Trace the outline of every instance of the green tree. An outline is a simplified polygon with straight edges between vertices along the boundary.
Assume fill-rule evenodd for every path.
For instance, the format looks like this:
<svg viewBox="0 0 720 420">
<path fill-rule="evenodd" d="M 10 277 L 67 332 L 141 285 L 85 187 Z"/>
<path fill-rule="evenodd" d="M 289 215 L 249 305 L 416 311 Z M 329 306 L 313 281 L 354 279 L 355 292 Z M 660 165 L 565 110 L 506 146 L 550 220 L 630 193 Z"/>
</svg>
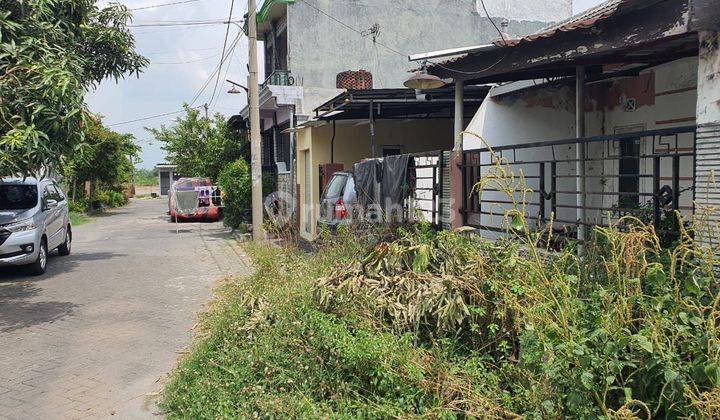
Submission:
<svg viewBox="0 0 720 420">
<path fill-rule="evenodd" d="M 102 9 L 97 7 L 94 0 L 0 0 L 0 175 L 26 174 L 41 175 L 84 147 L 85 128 L 89 118 L 84 101 L 84 94 L 106 78 L 118 79 L 127 74 L 138 74 L 148 63 L 147 59 L 135 52 L 135 41 L 127 26 L 132 16 L 124 5 L 114 4 Z"/>
<path fill-rule="evenodd" d="M 178 166 L 178 173 L 188 176 L 208 177 L 216 181 L 220 173 L 226 165 L 241 158 L 247 159 L 249 148 L 247 139 L 243 134 L 230 129 L 227 119 L 222 114 L 216 114 L 212 119 L 201 116 L 201 111 L 184 104 L 185 115 L 176 119 L 175 123 L 169 127 L 162 125 L 159 129 L 145 128 L 153 135 L 155 139 L 163 143 L 163 149 L 167 155 L 167 159 Z"/>
<path fill-rule="evenodd" d="M 237 228 L 247 219 L 247 215 L 251 207 L 251 180 L 250 167 L 244 159 L 238 159 L 225 167 L 219 175 L 218 183 L 223 193 L 224 217 L 224 223 L 233 228 Z"/>
<path fill-rule="evenodd" d="M 121 134 L 110 130 L 103 126 L 100 119 L 88 119 L 89 123 L 85 131 L 85 139 L 86 145 L 81 153 L 77 153 L 71 158 L 66 160 L 62 166 L 62 171 L 75 191 L 76 187 L 88 181 L 92 182 L 93 188 L 97 187 L 101 189 L 121 192 L 124 184 L 130 182 L 133 172 L 133 161 L 139 154 L 141 148 L 134 143 L 134 136 L 127 134 Z"/>
</svg>

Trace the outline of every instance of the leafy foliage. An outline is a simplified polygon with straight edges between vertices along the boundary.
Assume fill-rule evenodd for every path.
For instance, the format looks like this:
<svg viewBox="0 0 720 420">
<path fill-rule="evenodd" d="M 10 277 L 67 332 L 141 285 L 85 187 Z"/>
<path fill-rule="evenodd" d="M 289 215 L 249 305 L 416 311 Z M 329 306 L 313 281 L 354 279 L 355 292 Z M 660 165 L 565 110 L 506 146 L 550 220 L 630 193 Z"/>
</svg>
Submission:
<svg viewBox="0 0 720 420">
<path fill-rule="evenodd" d="M 247 163 L 244 159 L 238 159 L 224 168 L 220 173 L 218 180 L 223 196 L 224 212 L 224 223 L 231 227 L 236 228 L 246 221 L 248 212 L 251 207 L 251 178 L 250 169 Z"/>
<path fill-rule="evenodd" d="M 200 111 L 185 104 L 185 116 L 177 119 L 171 127 L 161 126 L 161 129 L 146 128 L 156 139 L 164 144 L 163 149 L 166 153 L 169 160 L 178 166 L 178 172 L 186 176 L 208 177 L 216 181 L 220 173 L 228 162 L 233 162 L 241 158 L 249 159 L 249 144 L 242 133 L 231 130 L 225 117 L 220 114 L 216 114 L 213 119 L 202 117 Z"/>
<path fill-rule="evenodd" d="M 84 145 L 85 126 L 89 123 L 84 102 L 84 93 L 109 76 L 117 80 L 127 74 L 138 74 L 149 62 L 134 51 L 134 38 L 126 26 L 132 17 L 125 6 L 114 4 L 102 9 L 97 7 L 94 0 L 62 0 L 42 1 L 0 0 L 0 99 L 0 175 L 25 174 L 42 175 L 50 168 L 58 166 L 63 159 L 74 156 Z"/>
<path fill-rule="evenodd" d="M 665 248 L 652 227 L 628 215 L 607 228 L 596 228 L 581 253 L 572 245 L 553 253 L 553 226 L 533 225 L 526 219 L 523 196 L 531 193 L 523 181 L 498 163 L 497 171 L 486 173 L 477 188 L 506 192 L 515 203 L 504 213 L 506 237 L 494 242 L 456 232 L 435 232 L 423 226 L 390 231 L 341 229 L 340 235 L 323 238 L 318 254 L 308 258 L 294 250 L 256 245 L 249 248 L 257 266 L 253 277 L 228 282 L 222 299 L 205 320 L 206 329 L 194 352 L 183 363 L 166 390 L 165 405 L 170 417 L 212 418 L 234 416 L 364 418 L 387 417 L 492 418 L 598 418 L 617 419 L 690 418 L 715 419 L 720 411 L 720 286 L 717 224 L 703 225 L 708 216 L 699 208 L 690 233 L 676 214 L 680 234 L 673 247 Z M 694 240 L 694 234 L 712 239 L 709 244 Z"/>
<path fill-rule="evenodd" d="M 131 181 L 133 170 L 132 159 L 138 156 L 140 149 L 134 142 L 134 136 L 115 132 L 103 126 L 101 120 L 92 118 L 88 120 L 85 137 L 86 144 L 81 153 L 75 154 L 62 165 L 61 170 L 68 179 L 70 184 L 74 186 L 81 185 L 87 181 L 91 181 L 96 188 L 117 191 L 122 191 L 123 184 Z"/>
</svg>

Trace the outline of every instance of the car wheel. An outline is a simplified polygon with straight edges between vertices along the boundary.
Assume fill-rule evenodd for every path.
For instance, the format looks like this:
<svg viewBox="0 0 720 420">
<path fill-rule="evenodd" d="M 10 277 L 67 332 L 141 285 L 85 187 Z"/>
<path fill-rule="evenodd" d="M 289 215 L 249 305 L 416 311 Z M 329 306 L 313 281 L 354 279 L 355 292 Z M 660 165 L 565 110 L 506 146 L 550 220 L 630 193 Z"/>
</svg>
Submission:
<svg viewBox="0 0 720 420">
<path fill-rule="evenodd" d="M 61 256 L 66 256 L 70 254 L 71 253 L 72 237 L 72 233 L 69 227 L 66 231 L 66 234 L 64 243 L 59 246 L 58 249 L 58 254 Z"/>
<path fill-rule="evenodd" d="M 36 261 L 29 266 L 30 274 L 35 275 L 41 275 L 45 273 L 48 259 L 48 251 L 46 242 L 43 239 L 40 244 L 38 255 Z"/>
</svg>

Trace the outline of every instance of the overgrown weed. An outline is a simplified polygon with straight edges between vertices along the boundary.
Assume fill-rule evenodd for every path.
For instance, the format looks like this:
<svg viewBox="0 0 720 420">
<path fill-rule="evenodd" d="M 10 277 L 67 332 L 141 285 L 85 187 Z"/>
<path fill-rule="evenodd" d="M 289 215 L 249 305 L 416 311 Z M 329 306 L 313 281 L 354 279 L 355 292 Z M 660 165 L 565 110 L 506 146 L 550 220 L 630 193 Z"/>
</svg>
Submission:
<svg viewBox="0 0 720 420">
<path fill-rule="evenodd" d="M 628 215 L 591 231 L 581 253 L 568 240 L 558 249 L 551 216 L 546 224 L 529 223 L 524 200 L 530 192 L 522 173 L 514 174 L 500 160 L 475 189 L 503 190 L 516 204 L 502 211 L 506 236 L 494 242 L 463 233 L 439 232 L 422 225 L 394 228 L 344 227 L 338 235 L 322 234 L 316 255 L 308 256 L 294 249 L 247 244 L 257 271 L 249 278 L 230 281 L 221 291 L 221 300 L 203 322 L 207 335 L 200 340 L 167 387 L 164 405 L 170 417 L 216 418 L 235 417 L 286 417 L 575 418 L 637 419 L 656 418 L 720 418 L 720 352 L 717 241 L 716 228 L 701 223 L 705 214 L 701 209 L 690 231 L 676 213 L 680 232 L 671 248 L 666 248 L 650 226 Z"/>
</svg>

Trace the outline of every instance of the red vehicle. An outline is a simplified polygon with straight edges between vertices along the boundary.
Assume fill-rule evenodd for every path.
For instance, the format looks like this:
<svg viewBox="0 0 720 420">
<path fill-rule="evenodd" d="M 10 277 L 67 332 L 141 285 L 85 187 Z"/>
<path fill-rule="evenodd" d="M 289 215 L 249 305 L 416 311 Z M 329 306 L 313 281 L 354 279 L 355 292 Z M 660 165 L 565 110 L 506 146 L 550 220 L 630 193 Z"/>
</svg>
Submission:
<svg viewBox="0 0 720 420">
<path fill-rule="evenodd" d="M 172 184 L 168 194 L 169 215 L 172 221 L 195 221 L 200 220 L 219 221 L 222 215 L 222 204 L 220 191 L 219 187 L 213 185 L 211 179 L 207 178 L 181 178 Z"/>
</svg>

